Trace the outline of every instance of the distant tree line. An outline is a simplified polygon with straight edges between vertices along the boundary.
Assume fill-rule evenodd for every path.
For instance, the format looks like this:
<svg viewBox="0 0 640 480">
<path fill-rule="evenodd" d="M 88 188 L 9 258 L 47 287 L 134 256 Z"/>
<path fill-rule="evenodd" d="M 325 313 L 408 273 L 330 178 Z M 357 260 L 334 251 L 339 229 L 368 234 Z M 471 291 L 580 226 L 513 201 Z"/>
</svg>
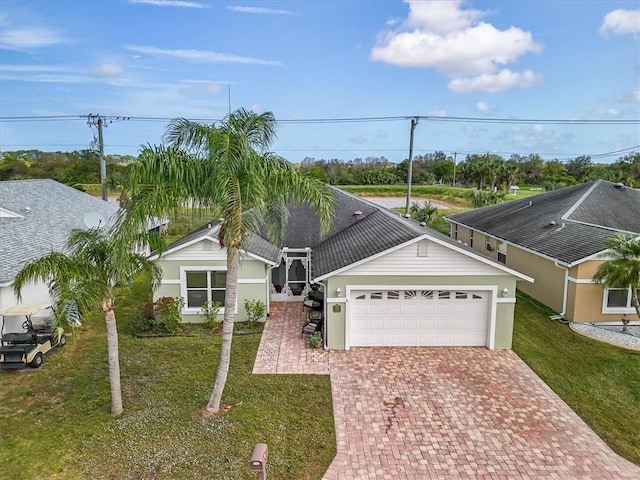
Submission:
<svg viewBox="0 0 640 480">
<path fill-rule="evenodd" d="M 85 150 L 69 152 L 44 152 L 37 150 L 0 152 L 0 180 L 12 180 L 46 178 L 50 178 L 69 185 L 93 184 L 100 183 L 100 163 L 99 156 L 91 150 Z M 130 164 L 136 160 L 134 156 L 112 155 L 106 155 L 108 183 L 112 186 L 121 184 L 124 177 L 127 173 Z"/>
<path fill-rule="evenodd" d="M 619 158 L 616 162 L 608 164 L 594 163 L 590 156 L 579 156 L 564 163 L 557 159 L 545 161 L 538 154 L 522 155 L 513 155 L 507 159 L 495 154 L 470 154 L 454 165 L 454 158 L 440 151 L 433 153 L 415 156 L 413 160 L 412 184 L 453 184 L 485 190 L 501 190 L 508 191 L 511 186 L 518 184 L 544 186 L 550 189 L 592 180 L 600 178 L 614 182 L 620 182 L 633 187 L 640 187 L 640 153 L 632 153 Z M 335 185 L 367 185 L 400 184 L 406 182 L 408 169 L 408 158 L 395 165 L 384 157 L 357 158 L 346 161 L 338 159 L 325 160 L 306 157 L 301 163 L 300 168 L 314 177 Z"/>
<path fill-rule="evenodd" d="M 590 156 L 580 156 L 565 162 L 556 159 L 544 161 L 538 154 L 522 155 L 513 155 L 507 159 L 495 154 L 471 154 L 454 164 L 454 158 L 440 151 L 423 155 L 416 155 L 413 160 L 412 184 L 450 184 L 492 191 L 507 191 L 515 184 L 544 186 L 547 190 L 600 178 L 634 187 L 640 187 L 640 152 L 629 153 L 610 164 L 594 163 Z M 69 152 L 43 152 L 35 150 L 0 152 L 0 180 L 35 178 L 51 178 L 70 185 L 99 183 L 99 158 L 95 152 L 88 150 Z M 300 169 L 313 177 L 335 185 L 372 185 L 401 184 L 406 182 L 408 169 L 408 158 L 396 164 L 383 157 L 355 158 L 351 160 L 305 158 L 300 165 Z M 108 184 L 111 188 L 120 185 L 135 157 L 131 156 L 107 155 Z"/>
</svg>

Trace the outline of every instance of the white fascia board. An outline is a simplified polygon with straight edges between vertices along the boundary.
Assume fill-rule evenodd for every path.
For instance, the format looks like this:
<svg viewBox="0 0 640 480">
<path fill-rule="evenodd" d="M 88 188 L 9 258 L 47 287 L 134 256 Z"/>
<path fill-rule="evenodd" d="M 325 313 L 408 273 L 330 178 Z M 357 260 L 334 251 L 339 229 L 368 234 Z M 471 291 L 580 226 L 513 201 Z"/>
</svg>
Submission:
<svg viewBox="0 0 640 480">
<path fill-rule="evenodd" d="M 196 238 L 190 241 L 185 243 L 163 252 L 160 256 L 163 257 L 187 247 L 195 244 L 203 240 L 208 240 L 219 245 L 219 241 L 218 239 L 207 234 Z M 272 261 L 244 250 L 240 250 L 240 253 L 267 264 L 273 266 L 277 264 Z M 150 260 L 154 260 L 158 259 L 158 253 L 148 258 Z M 194 260 L 200 260 L 199 258 Z"/>
<path fill-rule="evenodd" d="M 340 274 L 350 269 L 412 244 L 424 240 L 428 240 L 450 249 L 454 250 L 474 259 L 478 260 L 485 264 L 521 279 L 534 284 L 534 279 L 522 273 L 509 268 L 501 264 L 469 251 L 438 239 L 428 234 L 424 234 L 409 241 L 352 264 L 314 279 L 314 281 L 320 281 L 335 275 Z"/>
<path fill-rule="evenodd" d="M 149 257 L 149 260 L 156 260 L 159 256 L 164 257 L 172 253 L 192 245 L 206 239 L 214 242 L 219 243 L 216 239 L 212 237 L 208 235 L 203 235 L 195 238 L 190 241 L 164 251 L 160 254 L 156 254 Z"/>
<path fill-rule="evenodd" d="M 315 283 L 326 279 L 332 276 L 340 274 L 353 268 L 371 261 L 381 257 L 387 254 L 417 242 L 426 237 L 423 235 L 410 240 L 404 243 L 400 244 L 361 260 L 350 264 L 346 266 L 334 271 L 312 279 Z"/>
</svg>

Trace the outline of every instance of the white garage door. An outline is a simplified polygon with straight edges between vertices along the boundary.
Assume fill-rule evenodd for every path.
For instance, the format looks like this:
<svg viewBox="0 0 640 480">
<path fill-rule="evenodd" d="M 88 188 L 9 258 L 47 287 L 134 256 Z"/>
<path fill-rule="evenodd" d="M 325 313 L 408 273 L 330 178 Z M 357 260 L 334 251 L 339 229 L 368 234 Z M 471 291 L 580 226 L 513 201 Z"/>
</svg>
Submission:
<svg viewBox="0 0 640 480">
<path fill-rule="evenodd" d="M 489 291 L 445 290 L 372 290 L 351 292 L 348 307 L 348 333 L 351 346 L 487 346 L 489 318 Z"/>
</svg>

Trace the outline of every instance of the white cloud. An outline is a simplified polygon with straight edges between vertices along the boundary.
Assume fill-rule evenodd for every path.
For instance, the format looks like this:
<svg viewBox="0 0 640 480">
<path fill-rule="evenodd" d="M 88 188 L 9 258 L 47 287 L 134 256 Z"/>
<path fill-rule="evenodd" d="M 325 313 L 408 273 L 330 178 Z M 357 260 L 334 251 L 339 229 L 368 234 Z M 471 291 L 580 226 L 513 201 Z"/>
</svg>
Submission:
<svg viewBox="0 0 640 480">
<path fill-rule="evenodd" d="M 295 15 L 295 13 L 291 11 L 282 9 L 276 9 L 260 7 L 238 6 L 227 6 L 227 9 L 238 13 L 259 14 L 264 14 L 287 15 Z"/>
<path fill-rule="evenodd" d="M 484 113 L 490 111 L 489 105 L 486 102 L 480 101 L 476 103 L 476 111 Z"/>
<path fill-rule="evenodd" d="M 628 102 L 628 101 L 633 102 L 640 102 L 640 88 L 634 90 L 632 90 L 622 95 L 621 94 L 620 100 Z"/>
<path fill-rule="evenodd" d="M 529 88 L 543 81 L 543 76 L 530 70 L 526 70 L 523 72 L 513 72 L 507 68 L 495 74 L 485 74 L 474 77 L 460 78 L 455 78 L 450 81 L 448 85 L 449 89 L 456 93 L 466 93 L 480 91 L 490 93 L 495 93 L 517 88 Z"/>
<path fill-rule="evenodd" d="M 253 113 L 260 114 L 264 112 L 264 111 L 263 107 L 259 104 L 253 104 L 252 106 L 251 104 L 250 111 L 252 111 Z"/>
<path fill-rule="evenodd" d="M 182 83 L 192 85 L 194 90 L 199 93 L 212 94 L 219 94 L 222 90 L 220 83 L 204 80 L 183 80 Z"/>
<path fill-rule="evenodd" d="M 13 50 L 25 50 L 50 46 L 66 42 L 59 32 L 46 28 L 40 27 L 36 27 L 12 29 L 4 26 L 0 35 L 0 49 Z"/>
<path fill-rule="evenodd" d="M 596 113 L 601 116 L 607 116 L 612 117 L 617 116 L 619 115 L 619 111 L 617 109 L 613 108 L 596 108 Z"/>
<path fill-rule="evenodd" d="M 609 33 L 618 35 L 625 34 L 634 34 L 640 32 L 640 10 L 631 10 L 617 9 L 606 14 L 600 27 L 599 32 L 602 36 L 608 36 Z"/>
<path fill-rule="evenodd" d="M 281 65 L 281 62 L 254 58 L 208 51 L 188 49 L 163 49 L 147 46 L 135 46 L 131 45 L 124 47 L 128 50 L 152 56 L 163 56 L 203 63 L 234 63 L 249 64 L 272 65 L 276 66 Z"/>
<path fill-rule="evenodd" d="M 427 113 L 427 115 L 431 117 L 447 117 L 447 111 L 445 110 L 434 110 Z"/>
<path fill-rule="evenodd" d="M 142 4 L 146 4 L 155 6 L 168 7 L 174 7 L 197 8 L 207 8 L 210 6 L 205 4 L 197 2 L 180 0 L 128 0 L 129 3 Z"/>
<path fill-rule="evenodd" d="M 101 64 L 94 66 L 91 72 L 93 76 L 100 77 L 114 77 L 119 76 L 125 73 L 125 68 L 122 66 L 114 63 L 106 62 L 101 63 Z"/>
<path fill-rule="evenodd" d="M 33 65 L 15 64 L 0 64 L 0 72 L 8 72 L 31 73 L 54 72 L 60 72 L 65 70 L 63 67 L 57 66 Z"/>
<path fill-rule="evenodd" d="M 476 21 L 486 15 L 486 12 L 472 9 L 462 9 L 463 0 L 429 0 L 425 1 L 421 0 L 405 0 L 409 5 L 409 15 L 407 20 L 407 24 L 412 27 L 425 28 L 429 31 L 442 35 L 466 29 Z"/>
<path fill-rule="evenodd" d="M 539 133 L 543 131 L 545 126 L 538 124 L 532 126 L 532 130 L 537 133 Z"/>
<path fill-rule="evenodd" d="M 405 67 L 432 68 L 453 80 L 449 85 L 454 87 L 460 83 L 468 86 L 453 91 L 475 91 L 467 87 L 474 84 L 482 86 L 481 91 L 495 92 L 505 90 L 504 78 L 506 70 L 496 73 L 499 68 L 516 61 L 524 54 L 541 52 L 542 48 L 533 38 L 531 33 L 514 26 L 501 30 L 488 23 L 477 21 L 488 13 L 477 10 L 463 8 L 463 1 L 415 0 L 405 0 L 409 5 L 409 15 L 405 23 L 397 30 L 386 30 L 380 34 L 377 43 L 371 51 L 371 60 Z M 530 78 L 531 73 L 523 72 L 518 76 Z M 492 79 L 497 82 L 496 86 L 486 85 Z M 521 82 L 516 86 L 521 87 L 526 84 Z M 531 86 L 533 82 L 528 82 L 526 86 Z"/>
</svg>

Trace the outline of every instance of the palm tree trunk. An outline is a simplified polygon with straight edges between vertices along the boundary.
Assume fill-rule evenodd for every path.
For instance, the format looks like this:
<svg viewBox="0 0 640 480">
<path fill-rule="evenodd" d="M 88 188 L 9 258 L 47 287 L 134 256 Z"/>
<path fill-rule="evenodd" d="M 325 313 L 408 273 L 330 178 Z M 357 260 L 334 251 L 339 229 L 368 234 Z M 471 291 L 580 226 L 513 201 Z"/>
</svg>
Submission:
<svg viewBox="0 0 640 480">
<path fill-rule="evenodd" d="M 639 319 L 640 319 L 640 302 L 638 288 L 636 288 L 632 286 L 631 288 L 632 298 L 632 305 L 635 307 L 636 313 Z"/>
<path fill-rule="evenodd" d="M 114 417 L 120 415 L 123 411 L 120 376 L 118 336 L 115 314 L 113 307 L 113 297 L 107 297 L 103 304 L 103 310 L 105 314 L 105 318 L 107 335 L 107 346 L 109 370 L 109 375 L 111 391 L 111 413 Z"/>
<path fill-rule="evenodd" d="M 225 302 L 225 307 L 219 365 L 215 382 L 211 396 L 205 410 L 205 414 L 214 414 L 218 412 L 220 408 L 221 399 L 226 382 L 230 363 L 231 349 L 233 334 L 235 308 L 237 296 L 238 266 L 239 268 L 239 251 L 235 248 L 229 248 L 227 254 L 227 272 Z"/>
</svg>

